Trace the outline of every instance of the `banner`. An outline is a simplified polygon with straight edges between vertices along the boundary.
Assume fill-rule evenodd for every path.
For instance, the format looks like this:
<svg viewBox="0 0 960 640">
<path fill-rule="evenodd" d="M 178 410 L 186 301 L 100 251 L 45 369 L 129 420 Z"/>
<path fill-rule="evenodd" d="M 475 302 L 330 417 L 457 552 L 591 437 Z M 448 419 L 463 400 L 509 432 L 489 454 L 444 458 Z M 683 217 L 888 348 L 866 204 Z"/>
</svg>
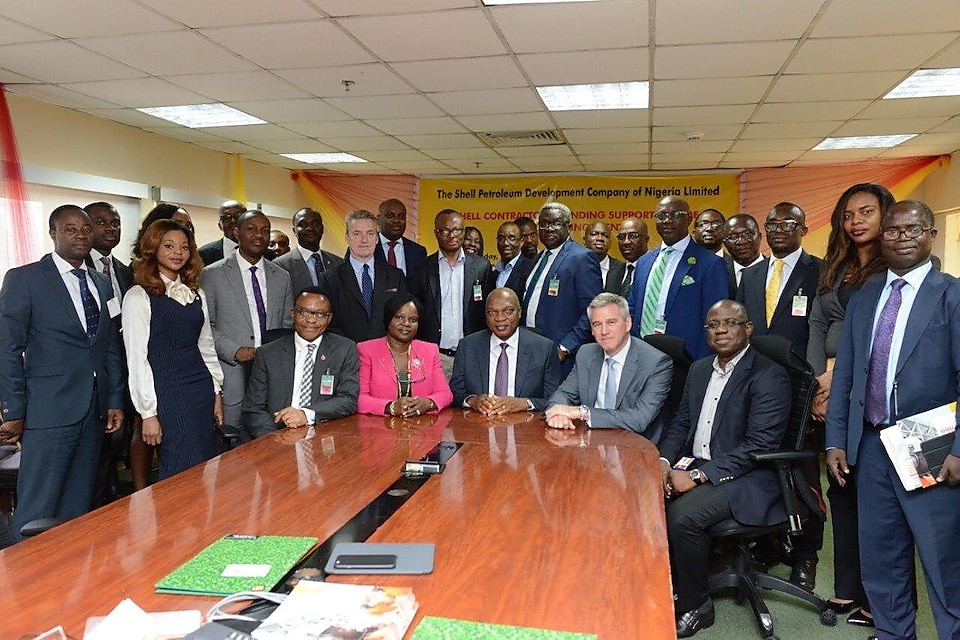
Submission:
<svg viewBox="0 0 960 640">
<path fill-rule="evenodd" d="M 694 217 L 704 208 L 716 208 L 727 216 L 738 212 L 740 207 L 740 173 L 660 176 L 558 176 L 421 179 L 419 193 L 419 240 L 431 253 L 438 248 L 432 226 L 435 215 L 443 209 L 453 209 L 462 214 L 465 226 L 477 226 L 484 238 L 484 253 L 493 263 L 499 259 L 496 248 L 496 230 L 503 223 L 524 215 L 535 219 L 540 208 L 547 202 L 558 201 L 568 206 L 572 213 L 571 237 L 582 243 L 584 229 L 593 222 L 605 220 L 611 227 L 611 253 L 620 256 L 613 238 L 622 222 L 630 217 L 646 220 L 652 245 L 660 242 L 653 219 L 657 203 L 665 197 L 672 195 L 687 199 Z"/>
</svg>

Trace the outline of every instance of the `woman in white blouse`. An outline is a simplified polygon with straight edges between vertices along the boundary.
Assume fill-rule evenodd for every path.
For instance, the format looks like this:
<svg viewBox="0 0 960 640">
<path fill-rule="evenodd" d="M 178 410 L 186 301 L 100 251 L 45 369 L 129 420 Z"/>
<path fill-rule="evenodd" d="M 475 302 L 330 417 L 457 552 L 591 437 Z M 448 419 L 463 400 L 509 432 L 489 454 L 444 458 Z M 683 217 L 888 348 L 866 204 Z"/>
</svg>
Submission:
<svg viewBox="0 0 960 640">
<path fill-rule="evenodd" d="M 122 311 L 123 334 L 128 365 L 130 394 L 135 408 L 142 418 L 142 439 L 149 445 L 159 445 L 161 480 L 218 455 L 217 438 L 214 425 L 222 422 L 222 404 L 220 393 L 223 376 L 215 351 L 205 299 L 197 281 L 203 266 L 192 233 L 177 221 L 157 220 L 148 227 L 141 241 L 141 257 L 133 262 L 135 285 L 124 296 Z"/>
</svg>

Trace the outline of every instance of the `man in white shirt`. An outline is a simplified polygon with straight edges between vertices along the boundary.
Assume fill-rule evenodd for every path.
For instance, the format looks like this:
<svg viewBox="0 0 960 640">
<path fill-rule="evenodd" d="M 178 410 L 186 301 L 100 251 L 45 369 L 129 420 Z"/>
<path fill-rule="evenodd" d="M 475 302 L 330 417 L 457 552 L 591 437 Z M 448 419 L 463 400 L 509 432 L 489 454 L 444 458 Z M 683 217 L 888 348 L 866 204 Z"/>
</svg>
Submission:
<svg viewBox="0 0 960 640">
<path fill-rule="evenodd" d="M 587 225 L 584 230 L 583 237 L 584 246 L 596 253 L 600 266 L 602 279 L 604 283 L 604 290 L 613 293 L 619 294 L 624 276 L 625 270 L 624 262 L 610 256 L 609 251 L 611 245 L 610 228 L 606 222 L 598 221 Z"/>
<path fill-rule="evenodd" d="M 764 257 L 760 250 L 762 235 L 756 220 L 752 215 L 742 213 L 731 216 L 724 224 L 722 229 L 723 237 L 723 242 L 727 252 L 724 257 L 727 266 L 729 286 L 729 299 L 735 299 L 738 287 L 745 269 L 761 262 Z"/>
<path fill-rule="evenodd" d="M 626 298 L 629 296 L 632 286 L 638 260 L 647 253 L 649 241 L 649 232 L 646 222 L 637 218 L 630 218 L 623 221 L 617 234 L 618 247 L 625 261 L 623 277 L 618 291 L 612 291 Z"/>
<path fill-rule="evenodd" d="M 407 210 L 403 202 L 395 198 L 391 198 L 381 203 L 378 210 L 379 240 L 375 250 L 375 258 L 401 270 L 405 276 L 409 276 L 413 268 L 426 258 L 427 253 L 425 247 L 405 237 Z"/>
<path fill-rule="evenodd" d="M 694 225 L 693 238 L 696 243 L 713 252 L 720 257 L 723 257 L 723 237 L 722 230 L 725 220 L 723 214 L 717 210 L 712 208 L 708 208 L 701 211 L 696 218 Z"/>
<path fill-rule="evenodd" d="M 118 246 L 121 238 L 121 219 L 119 214 L 113 206 L 105 202 L 95 202 L 87 205 L 84 209 L 90 217 L 93 224 L 92 243 L 92 248 L 86 260 L 86 265 L 105 275 L 111 280 L 114 295 L 119 305 L 123 296 L 133 283 L 133 274 L 130 268 L 112 255 L 112 251 Z M 119 314 L 114 316 L 119 322 Z"/>
<path fill-rule="evenodd" d="M 292 224 L 298 247 L 272 261 L 277 265 L 283 268 L 290 274 L 293 291 L 295 296 L 301 291 L 310 286 L 317 286 L 323 273 L 343 263 L 343 259 L 327 251 L 321 249 L 321 244 L 324 233 L 324 226 L 321 213 L 311 208 L 302 208 L 293 215 Z"/>
</svg>

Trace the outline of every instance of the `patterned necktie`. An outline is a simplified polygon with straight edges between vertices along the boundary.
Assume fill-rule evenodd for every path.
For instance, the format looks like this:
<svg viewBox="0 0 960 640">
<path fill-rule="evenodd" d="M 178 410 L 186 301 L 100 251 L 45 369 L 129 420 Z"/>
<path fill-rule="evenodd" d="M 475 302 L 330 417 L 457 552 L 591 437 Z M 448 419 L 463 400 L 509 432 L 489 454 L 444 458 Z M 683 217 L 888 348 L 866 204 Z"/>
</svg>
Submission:
<svg viewBox="0 0 960 640">
<path fill-rule="evenodd" d="M 626 275 L 621 286 L 620 295 L 624 297 L 628 297 L 632 288 L 635 265 L 631 264 L 626 264 Z"/>
<path fill-rule="evenodd" d="M 898 313 L 902 300 L 901 288 L 907 283 L 904 279 L 898 278 L 891 283 L 891 291 L 877 321 L 869 363 L 864 414 L 867 421 L 875 425 L 885 423 L 888 417 L 887 374 L 894 330 Z"/>
<path fill-rule="evenodd" d="M 604 393 L 604 409 L 612 410 L 616 408 L 617 387 L 616 372 L 617 361 L 611 357 L 607 357 L 605 361 L 607 368 Z"/>
<path fill-rule="evenodd" d="M 361 290 L 364 306 L 369 320 L 373 318 L 373 283 L 368 264 L 364 264 L 361 280 L 362 285 Z"/>
<path fill-rule="evenodd" d="M 387 256 L 387 260 L 388 264 L 392 266 L 397 267 L 397 256 L 396 258 L 395 248 L 398 243 L 398 240 L 388 241 L 389 248 Z"/>
<path fill-rule="evenodd" d="M 667 247 L 660 254 L 655 268 L 648 281 L 644 298 L 644 302 L 641 319 L 640 336 L 642 337 L 653 333 L 657 318 L 656 314 L 661 290 L 663 285 L 664 275 L 674 249 L 673 247 Z"/>
<path fill-rule="evenodd" d="M 506 396 L 508 389 L 509 363 L 507 352 L 508 344 L 505 342 L 500 343 L 501 353 L 498 358 L 495 375 L 494 391 L 494 395 L 499 396 Z"/>
<path fill-rule="evenodd" d="M 543 274 L 551 254 L 552 250 L 546 250 L 544 252 L 524 295 L 523 303 L 523 307 L 526 308 L 530 301 L 537 283 Z"/>
<path fill-rule="evenodd" d="M 313 261 L 313 273 L 314 285 L 318 285 L 322 274 L 325 270 L 322 259 L 321 255 L 318 253 L 313 253 L 311 257 Z"/>
<path fill-rule="evenodd" d="M 94 297 L 89 289 L 85 271 L 81 269 L 77 268 L 70 271 L 78 278 L 80 289 L 81 298 L 86 324 L 86 333 L 89 343 L 93 344 L 96 339 L 100 315 L 100 310 Z"/>
<path fill-rule="evenodd" d="M 315 354 L 316 344 L 308 344 L 306 358 L 303 364 L 303 373 L 300 386 L 298 404 L 299 408 L 306 408 L 310 406 L 312 395 L 313 375 L 315 363 Z"/>
<path fill-rule="evenodd" d="M 769 282 L 766 287 L 765 296 L 766 323 L 768 328 L 769 327 L 777 305 L 782 278 L 783 267 L 784 263 L 782 259 L 775 259 L 773 263 L 773 272 Z"/>
<path fill-rule="evenodd" d="M 256 276 L 257 266 L 250 267 L 252 288 L 259 321 L 261 342 L 267 330 L 265 306 L 259 281 Z"/>
<path fill-rule="evenodd" d="M 110 265 L 111 261 L 109 257 L 101 257 L 100 260 L 103 265 L 102 269 L 102 273 L 109 278 L 111 277 L 110 270 L 111 272 Z"/>
</svg>

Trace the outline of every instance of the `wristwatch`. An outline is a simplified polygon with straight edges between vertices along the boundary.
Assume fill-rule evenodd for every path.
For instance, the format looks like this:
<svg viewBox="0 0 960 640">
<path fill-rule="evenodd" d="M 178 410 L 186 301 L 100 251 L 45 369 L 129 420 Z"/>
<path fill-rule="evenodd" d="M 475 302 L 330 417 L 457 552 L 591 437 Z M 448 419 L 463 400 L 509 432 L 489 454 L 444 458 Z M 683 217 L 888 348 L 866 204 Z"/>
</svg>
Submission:
<svg viewBox="0 0 960 640">
<path fill-rule="evenodd" d="M 589 408 L 585 405 L 579 405 L 578 410 L 579 415 L 579 419 L 586 422 L 589 418 Z"/>
<path fill-rule="evenodd" d="M 701 473 L 699 469 L 694 469 L 688 472 L 690 479 L 698 485 L 702 484 L 706 481 L 706 477 Z"/>
</svg>

